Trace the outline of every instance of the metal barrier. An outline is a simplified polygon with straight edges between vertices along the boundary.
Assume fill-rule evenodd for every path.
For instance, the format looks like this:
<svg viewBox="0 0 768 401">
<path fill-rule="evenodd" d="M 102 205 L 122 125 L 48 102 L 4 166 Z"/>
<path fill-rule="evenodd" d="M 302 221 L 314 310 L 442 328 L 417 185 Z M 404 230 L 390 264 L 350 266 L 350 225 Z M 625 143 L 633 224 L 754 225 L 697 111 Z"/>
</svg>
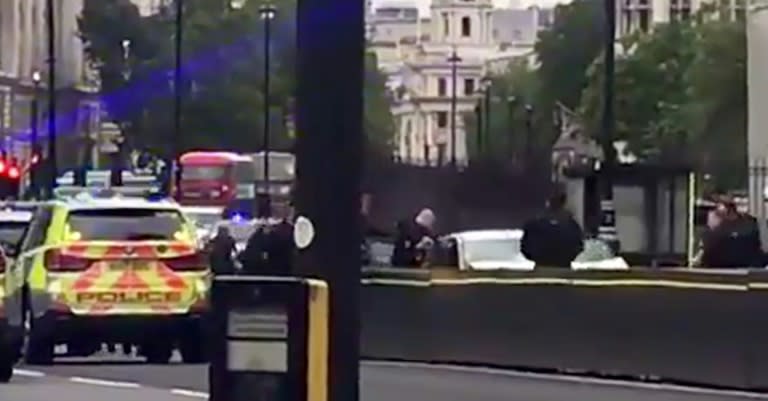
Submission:
<svg viewBox="0 0 768 401">
<path fill-rule="evenodd" d="M 454 271 L 390 270 L 369 270 L 364 273 L 362 295 L 362 353 L 365 358 L 468 364 L 641 379 L 655 379 L 722 387 L 763 390 L 768 388 L 768 322 L 764 316 L 768 306 L 768 272 L 634 269 L 627 271 L 586 271 L 540 270 L 533 272 L 511 272 L 461 273 Z"/>
<path fill-rule="evenodd" d="M 292 278 L 222 276 L 215 279 L 212 291 L 212 329 L 214 350 L 210 368 L 210 401 L 262 400 L 267 401 L 327 401 L 328 335 L 328 289 L 325 283 L 315 280 Z"/>
</svg>

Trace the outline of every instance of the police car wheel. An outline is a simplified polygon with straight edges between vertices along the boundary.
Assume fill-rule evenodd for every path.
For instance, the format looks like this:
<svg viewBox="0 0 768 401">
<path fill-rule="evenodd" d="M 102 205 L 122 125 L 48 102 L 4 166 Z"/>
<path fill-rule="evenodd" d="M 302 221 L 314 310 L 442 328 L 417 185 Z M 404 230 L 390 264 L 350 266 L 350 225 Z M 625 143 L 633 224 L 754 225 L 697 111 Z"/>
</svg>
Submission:
<svg viewBox="0 0 768 401">
<path fill-rule="evenodd" d="M 0 360 L 0 383 L 8 383 L 11 379 L 13 375 L 13 362 L 11 358 L 4 358 Z"/>
<path fill-rule="evenodd" d="M 54 348 L 55 344 L 36 330 L 35 331 L 34 322 L 31 329 L 29 332 L 25 352 L 25 362 L 30 365 L 50 365 L 53 363 L 54 355 Z"/>
</svg>

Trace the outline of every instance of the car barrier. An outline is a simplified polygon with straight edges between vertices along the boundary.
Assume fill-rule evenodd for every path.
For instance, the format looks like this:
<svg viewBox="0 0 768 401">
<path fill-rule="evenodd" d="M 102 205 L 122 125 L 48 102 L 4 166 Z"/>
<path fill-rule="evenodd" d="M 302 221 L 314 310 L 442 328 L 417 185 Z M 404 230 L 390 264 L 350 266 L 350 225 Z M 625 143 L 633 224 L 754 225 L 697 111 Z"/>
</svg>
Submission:
<svg viewBox="0 0 768 401">
<path fill-rule="evenodd" d="M 543 269 L 532 272 L 463 272 L 439 270 L 365 269 L 361 294 L 361 350 L 364 358 L 439 363 L 454 363 L 631 378 L 664 380 L 717 387 L 759 390 L 768 389 L 768 271 L 731 270 L 727 271 L 683 269 L 634 269 L 622 271 L 572 271 Z"/>
</svg>

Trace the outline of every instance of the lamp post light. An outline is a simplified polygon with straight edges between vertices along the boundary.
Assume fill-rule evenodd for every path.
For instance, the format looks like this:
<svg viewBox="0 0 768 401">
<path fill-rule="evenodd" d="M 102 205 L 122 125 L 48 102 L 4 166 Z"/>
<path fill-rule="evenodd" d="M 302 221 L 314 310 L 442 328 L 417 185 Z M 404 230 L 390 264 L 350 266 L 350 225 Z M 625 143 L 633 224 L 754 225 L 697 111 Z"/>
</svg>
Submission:
<svg viewBox="0 0 768 401">
<path fill-rule="evenodd" d="M 263 133 L 262 140 L 263 162 L 263 171 L 264 177 L 263 188 L 265 188 L 265 193 L 260 202 L 260 210 L 257 212 L 263 217 L 271 217 L 271 195 L 270 158 L 270 107 L 271 103 L 270 84 L 271 56 L 270 48 L 271 42 L 271 22 L 275 18 L 277 10 L 274 6 L 268 4 L 260 6 L 259 10 L 259 14 L 264 23 L 264 59 L 263 72 L 264 76 L 263 87 Z"/>
<path fill-rule="evenodd" d="M 457 165 L 456 143 L 457 141 L 456 121 L 457 107 L 457 73 L 458 63 L 463 60 L 457 55 L 456 49 L 454 46 L 452 54 L 448 59 L 451 64 L 452 87 L 450 109 L 450 137 L 451 159 L 451 164 L 454 169 Z"/>
</svg>

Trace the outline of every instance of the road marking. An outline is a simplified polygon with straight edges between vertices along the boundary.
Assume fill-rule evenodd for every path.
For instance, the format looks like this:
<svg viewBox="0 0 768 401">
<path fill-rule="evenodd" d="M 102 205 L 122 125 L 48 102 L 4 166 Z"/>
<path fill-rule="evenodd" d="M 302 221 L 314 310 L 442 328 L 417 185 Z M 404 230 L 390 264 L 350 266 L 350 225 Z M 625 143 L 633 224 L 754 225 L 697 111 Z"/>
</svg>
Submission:
<svg viewBox="0 0 768 401">
<path fill-rule="evenodd" d="M 78 377 L 70 377 L 69 381 L 80 384 L 96 385 L 101 386 L 120 388 L 140 388 L 141 386 L 136 383 L 104 380 L 98 379 Z"/>
<path fill-rule="evenodd" d="M 171 389 L 170 392 L 175 395 L 197 398 L 207 399 L 209 397 L 209 393 L 188 390 L 182 389 Z"/>
<path fill-rule="evenodd" d="M 14 369 L 13 373 L 16 375 L 26 377 L 30 377 L 39 378 L 44 377 L 47 375 L 45 373 L 37 371 L 26 370 L 22 369 Z"/>
<path fill-rule="evenodd" d="M 721 390 L 662 383 L 650 383 L 626 381 L 621 380 L 560 375 L 556 374 L 533 373 L 491 368 L 475 367 L 446 364 L 413 363 L 409 362 L 366 361 L 362 365 L 400 368 L 407 369 L 416 369 L 459 372 L 463 373 L 501 376 L 517 378 L 545 380 L 551 381 L 619 387 L 683 393 L 700 395 L 737 397 L 756 400 L 768 400 L 768 394 L 734 390 Z"/>
</svg>

